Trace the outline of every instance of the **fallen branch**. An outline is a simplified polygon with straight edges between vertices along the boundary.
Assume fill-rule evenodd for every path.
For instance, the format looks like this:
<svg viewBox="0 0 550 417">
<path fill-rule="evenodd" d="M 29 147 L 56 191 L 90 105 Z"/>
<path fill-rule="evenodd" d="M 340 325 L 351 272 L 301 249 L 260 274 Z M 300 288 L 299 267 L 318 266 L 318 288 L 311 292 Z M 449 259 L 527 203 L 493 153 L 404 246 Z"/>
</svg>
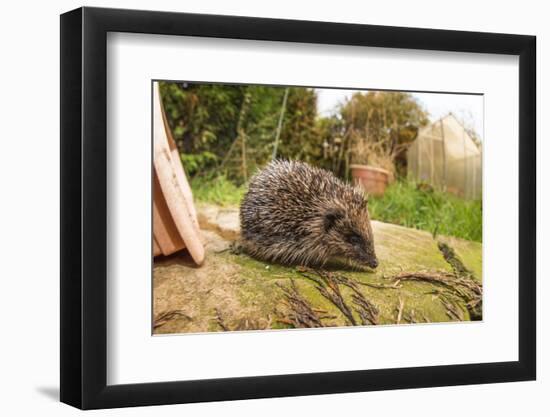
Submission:
<svg viewBox="0 0 550 417">
<path fill-rule="evenodd" d="M 166 311 L 158 314 L 154 319 L 153 324 L 153 328 L 155 329 L 162 326 L 175 318 L 180 317 L 184 318 L 188 320 L 192 320 L 193 319 L 182 311 L 184 310 L 172 310 L 170 311 Z"/>
<path fill-rule="evenodd" d="M 442 271 L 432 272 L 406 272 L 401 267 L 401 272 L 388 278 L 393 281 L 391 285 L 368 283 L 347 277 L 339 273 L 305 267 L 298 267 L 297 272 L 314 283 L 315 287 L 320 294 L 334 305 L 341 313 L 350 325 L 379 324 L 379 309 L 365 297 L 360 287 L 366 286 L 378 289 L 399 289 L 403 287 L 402 283 L 408 281 L 417 281 L 433 284 L 440 288 L 434 293 L 443 305 L 448 317 L 452 320 L 464 320 L 463 304 L 469 313 L 472 320 L 481 320 L 483 286 L 475 280 L 472 272 L 467 269 L 449 246 L 439 242 L 438 246 L 446 261 L 451 265 L 453 272 Z M 293 317 L 278 321 L 298 327 L 323 327 L 321 320 L 327 318 L 334 318 L 334 316 L 317 314 L 326 312 L 310 306 L 306 299 L 299 293 L 293 281 L 291 281 L 291 287 L 287 288 L 280 286 L 283 290 L 290 310 L 294 312 Z M 399 324 L 404 320 L 411 323 L 419 322 L 413 309 L 408 314 L 404 313 L 405 299 L 398 297 L 399 302 L 396 308 L 396 323 Z M 342 284 L 352 290 L 351 299 L 352 305 L 347 303 L 341 289 Z M 422 322 L 431 322 L 424 313 L 420 312 Z M 459 299 L 465 303 L 456 304 Z"/>
<path fill-rule="evenodd" d="M 396 324 L 400 324 L 402 317 L 404 305 L 404 301 L 400 296 L 399 298 L 399 304 L 397 308 L 397 313 Z"/>
<path fill-rule="evenodd" d="M 393 285 L 375 284 L 366 282 L 358 281 L 356 282 L 360 285 L 361 285 L 370 287 L 378 289 L 399 289 L 403 287 L 399 285 L 399 281 L 396 281 Z"/>
<path fill-rule="evenodd" d="M 356 306 L 356 310 L 360 317 L 363 325 L 368 325 L 370 324 L 375 325 L 379 324 L 379 312 L 378 308 L 364 297 L 360 297 L 353 293 L 352 300 Z"/>
<path fill-rule="evenodd" d="M 327 271 L 321 270 L 316 270 L 304 267 L 301 267 L 296 270 L 303 276 L 311 280 L 316 284 L 316 288 L 320 293 L 324 297 L 337 307 L 345 317 L 351 325 L 356 326 L 357 324 L 350 308 L 346 303 L 341 293 L 337 280 L 334 275 Z"/>
<path fill-rule="evenodd" d="M 229 331 L 229 328 L 227 327 L 219 309 L 217 308 L 215 308 L 216 317 L 216 321 L 219 326 L 221 327 L 223 331 Z"/>
<path fill-rule="evenodd" d="M 337 307 L 351 325 L 358 325 L 357 321 L 352 312 L 352 307 L 349 306 L 342 295 L 339 285 L 343 285 L 353 290 L 352 299 L 354 306 L 353 310 L 358 314 L 362 325 L 377 325 L 379 322 L 379 311 L 377 307 L 367 299 L 359 287 L 362 282 L 347 277 L 341 274 L 328 272 L 329 271 L 311 269 L 311 268 L 302 267 L 297 270 L 303 276 L 313 281 L 316 285 L 317 290 Z M 396 286 L 386 286 L 395 290 Z"/>
<path fill-rule="evenodd" d="M 442 287 L 461 298 L 464 302 L 472 320 L 480 320 L 482 315 L 482 285 L 469 277 L 461 277 L 449 272 L 403 272 L 391 278 L 395 281 L 418 281 L 431 283 Z"/>
<path fill-rule="evenodd" d="M 462 309 L 458 306 L 456 304 L 452 299 L 445 294 L 441 294 L 440 297 L 443 305 L 446 309 L 446 312 L 449 318 L 456 321 L 464 321 L 464 315 Z"/>
<path fill-rule="evenodd" d="M 283 292 L 283 293 L 288 311 L 283 317 L 280 317 L 276 320 L 282 323 L 291 325 L 297 328 L 302 327 L 325 327 L 321 321 L 321 316 L 314 310 L 306 299 L 301 295 L 296 286 L 295 281 L 291 279 L 290 284 L 288 287 L 278 283 L 276 284 Z"/>
<path fill-rule="evenodd" d="M 464 277 L 468 277 L 472 278 L 473 274 L 463 263 L 454 252 L 453 248 L 445 243 L 440 241 L 438 244 L 438 248 L 442 254 L 445 260 L 452 268 L 456 275 Z"/>
</svg>

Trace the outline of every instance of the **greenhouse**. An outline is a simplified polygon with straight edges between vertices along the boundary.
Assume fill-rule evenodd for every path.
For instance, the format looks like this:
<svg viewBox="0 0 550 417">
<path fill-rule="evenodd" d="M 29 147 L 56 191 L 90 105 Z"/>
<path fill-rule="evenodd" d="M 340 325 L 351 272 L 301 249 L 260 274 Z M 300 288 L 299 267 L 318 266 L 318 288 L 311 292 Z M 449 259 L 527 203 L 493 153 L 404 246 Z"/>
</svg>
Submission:
<svg viewBox="0 0 550 417">
<path fill-rule="evenodd" d="M 454 115 L 451 113 L 420 130 L 416 139 L 408 149 L 408 177 L 415 181 L 429 184 L 437 189 L 450 192 L 464 198 L 471 199 L 479 199 L 482 195 L 482 152 L 481 147 Z"/>
</svg>

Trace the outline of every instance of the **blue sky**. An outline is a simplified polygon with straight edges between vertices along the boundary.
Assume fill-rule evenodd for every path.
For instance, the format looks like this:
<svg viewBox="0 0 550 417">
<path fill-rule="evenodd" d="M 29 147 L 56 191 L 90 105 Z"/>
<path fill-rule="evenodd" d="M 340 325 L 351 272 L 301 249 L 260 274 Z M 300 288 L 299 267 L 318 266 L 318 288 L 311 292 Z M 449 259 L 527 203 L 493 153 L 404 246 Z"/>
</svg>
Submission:
<svg viewBox="0 0 550 417">
<path fill-rule="evenodd" d="M 483 96 L 475 95 L 450 94 L 434 93 L 412 93 L 425 110 L 429 113 L 430 120 L 434 121 L 452 111 L 466 126 L 472 126 L 483 141 Z M 323 89 L 316 89 L 318 96 L 318 106 L 319 112 L 323 115 L 328 115 L 335 112 L 338 105 L 353 94 L 357 90 Z"/>
</svg>

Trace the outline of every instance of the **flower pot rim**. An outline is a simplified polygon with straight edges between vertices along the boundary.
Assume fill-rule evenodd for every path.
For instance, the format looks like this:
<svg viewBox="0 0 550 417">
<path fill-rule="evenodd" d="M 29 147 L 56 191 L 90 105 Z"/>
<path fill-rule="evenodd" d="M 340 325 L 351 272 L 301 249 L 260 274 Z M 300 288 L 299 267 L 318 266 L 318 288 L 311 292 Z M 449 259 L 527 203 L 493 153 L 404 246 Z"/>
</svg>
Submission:
<svg viewBox="0 0 550 417">
<path fill-rule="evenodd" d="M 387 170 L 382 168 L 369 165 L 357 164 L 350 164 L 350 168 L 353 169 L 358 169 L 374 171 L 383 173 L 388 175 L 391 173 Z"/>
</svg>

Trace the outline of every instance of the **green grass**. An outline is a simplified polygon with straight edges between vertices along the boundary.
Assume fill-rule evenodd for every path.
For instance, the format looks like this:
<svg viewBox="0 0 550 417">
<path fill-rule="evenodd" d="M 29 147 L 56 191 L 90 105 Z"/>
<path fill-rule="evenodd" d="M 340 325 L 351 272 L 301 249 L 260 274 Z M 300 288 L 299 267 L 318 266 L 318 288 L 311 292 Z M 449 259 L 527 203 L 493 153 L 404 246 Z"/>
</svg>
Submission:
<svg viewBox="0 0 550 417">
<path fill-rule="evenodd" d="M 379 198 L 369 197 L 369 210 L 372 218 L 380 221 L 397 224 L 442 235 L 453 236 L 478 242 L 482 242 L 482 205 L 480 200 L 473 201 L 461 199 L 451 194 L 435 191 L 426 191 L 417 189 L 416 184 L 404 181 L 398 181 L 387 188 L 385 195 Z M 225 177 L 221 176 L 216 178 L 194 178 L 191 182 L 194 197 L 197 201 L 226 206 L 238 206 L 246 190 L 246 186 L 237 186 Z"/>
<path fill-rule="evenodd" d="M 482 204 L 480 200 L 463 200 L 451 194 L 435 191 L 417 189 L 416 184 L 404 181 L 398 181 L 387 188 L 385 195 L 379 198 L 369 197 L 369 211 L 373 219 L 428 231 L 435 234 L 453 236 L 478 242 L 482 242 Z"/>
<path fill-rule="evenodd" d="M 225 206 L 235 206 L 240 204 L 240 202 L 246 191 L 245 187 L 236 185 L 223 176 L 215 178 L 194 178 L 191 182 L 191 186 L 194 198 L 198 201 Z"/>
</svg>

